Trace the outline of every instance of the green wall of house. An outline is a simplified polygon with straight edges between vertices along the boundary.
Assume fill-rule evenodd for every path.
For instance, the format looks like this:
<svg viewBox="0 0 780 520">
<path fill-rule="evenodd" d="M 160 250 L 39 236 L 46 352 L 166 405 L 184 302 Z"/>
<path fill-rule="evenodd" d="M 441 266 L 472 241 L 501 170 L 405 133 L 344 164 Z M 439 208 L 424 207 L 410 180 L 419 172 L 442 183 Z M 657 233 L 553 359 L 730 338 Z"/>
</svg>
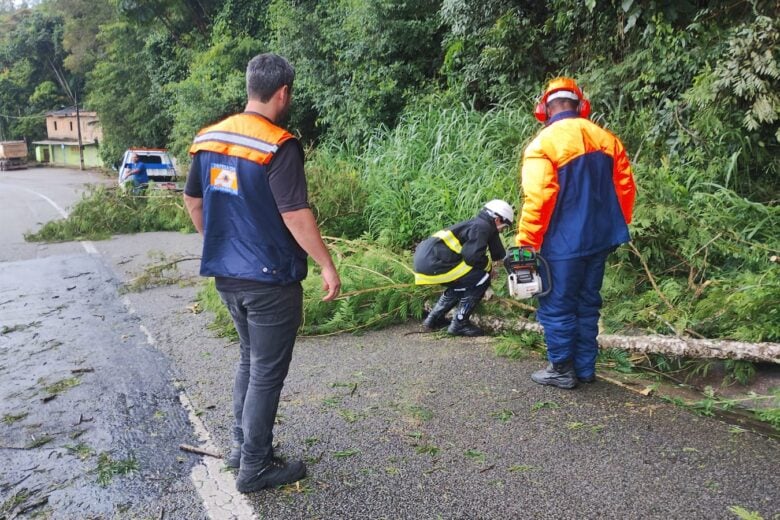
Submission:
<svg viewBox="0 0 780 520">
<path fill-rule="evenodd" d="M 41 163 L 48 163 L 54 165 L 61 166 L 80 167 L 80 160 L 77 146 L 57 144 L 58 145 L 51 144 L 49 145 L 35 145 L 35 152 L 36 160 Z M 84 159 L 84 163 L 86 168 L 101 167 L 104 165 L 99 156 L 97 146 L 93 145 L 86 145 L 83 147 Z"/>
</svg>

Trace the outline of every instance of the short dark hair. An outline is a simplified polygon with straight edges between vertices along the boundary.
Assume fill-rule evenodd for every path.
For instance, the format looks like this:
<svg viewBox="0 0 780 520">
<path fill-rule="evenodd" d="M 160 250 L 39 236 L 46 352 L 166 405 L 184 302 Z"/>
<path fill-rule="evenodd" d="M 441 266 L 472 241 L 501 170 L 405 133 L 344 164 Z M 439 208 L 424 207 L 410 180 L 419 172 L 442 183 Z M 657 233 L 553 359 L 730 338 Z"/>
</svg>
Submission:
<svg viewBox="0 0 780 520">
<path fill-rule="evenodd" d="M 246 85 L 248 98 L 267 103 L 277 90 L 285 85 L 292 89 L 295 72 L 294 68 L 285 58 L 273 53 L 265 53 L 256 56 L 249 61 L 246 71 Z"/>
<path fill-rule="evenodd" d="M 556 98 L 547 103 L 547 106 L 553 109 L 560 110 L 577 110 L 579 103 L 580 102 L 575 100 L 566 98 Z"/>
</svg>

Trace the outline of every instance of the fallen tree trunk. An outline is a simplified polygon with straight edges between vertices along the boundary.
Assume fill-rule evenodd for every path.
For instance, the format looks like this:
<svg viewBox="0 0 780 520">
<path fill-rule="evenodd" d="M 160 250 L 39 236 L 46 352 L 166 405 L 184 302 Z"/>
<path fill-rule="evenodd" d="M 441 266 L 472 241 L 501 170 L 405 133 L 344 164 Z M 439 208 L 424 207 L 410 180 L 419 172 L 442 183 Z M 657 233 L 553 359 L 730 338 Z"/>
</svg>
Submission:
<svg viewBox="0 0 780 520">
<path fill-rule="evenodd" d="M 663 336 L 659 335 L 637 336 L 600 335 L 598 339 L 601 348 L 618 348 L 635 352 L 664 354 L 682 357 L 697 358 L 710 358 L 744 360 L 780 364 L 780 343 L 752 343 L 736 341 Z"/>
<path fill-rule="evenodd" d="M 780 364 L 780 343 L 754 343 L 726 340 L 704 339 L 655 335 L 633 336 L 624 336 L 608 334 L 600 334 L 598 340 L 600 349 L 614 348 L 634 352 L 669 355 L 678 357 L 728 359 L 742 360 Z M 481 326 L 497 331 L 521 331 L 525 330 L 542 333 L 543 329 L 540 324 L 519 318 L 511 319 L 477 316 L 471 319 Z"/>
</svg>

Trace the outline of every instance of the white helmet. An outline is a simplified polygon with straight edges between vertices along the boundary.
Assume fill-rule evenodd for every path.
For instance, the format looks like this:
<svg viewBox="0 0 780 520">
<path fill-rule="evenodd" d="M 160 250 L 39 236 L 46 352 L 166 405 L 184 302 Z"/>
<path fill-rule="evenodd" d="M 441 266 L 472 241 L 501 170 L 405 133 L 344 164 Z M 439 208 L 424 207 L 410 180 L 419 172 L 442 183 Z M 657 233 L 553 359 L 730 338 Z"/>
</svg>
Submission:
<svg viewBox="0 0 780 520">
<path fill-rule="evenodd" d="M 498 217 L 509 224 L 512 224 L 514 219 L 514 211 L 511 205 L 504 201 L 499 199 L 495 199 L 486 203 L 483 209 L 487 211 L 492 217 Z"/>
</svg>

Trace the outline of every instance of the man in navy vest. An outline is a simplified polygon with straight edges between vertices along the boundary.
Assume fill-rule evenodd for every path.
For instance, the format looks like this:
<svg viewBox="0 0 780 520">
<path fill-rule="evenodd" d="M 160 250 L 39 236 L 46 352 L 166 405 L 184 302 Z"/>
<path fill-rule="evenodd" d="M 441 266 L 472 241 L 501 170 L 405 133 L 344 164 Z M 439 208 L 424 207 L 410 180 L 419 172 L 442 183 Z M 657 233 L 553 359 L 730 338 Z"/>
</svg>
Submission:
<svg viewBox="0 0 780 520">
<path fill-rule="evenodd" d="M 248 102 L 245 111 L 201 130 L 191 146 L 192 164 L 185 189 L 184 201 L 194 224 L 204 239 L 200 274 L 215 278 L 216 288 L 230 312 L 240 339 L 240 355 L 233 389 L 233 447 L 227 459 L 227 466 L 238 468 L 237 489 L 244 493 L 294 482 L 306 476 L 306 469 L 302 461 L 287 461 L 275 456 L 272 448 L 273 426 L 284 381 L 289 369 L 296 334 L 302 318 L 302 280 L 307 276 L 307 253 L 320 266 L 326 302 L 339 294 L 341 282 L 308 203 L 302 148 L 298 140 L 276 124 L 286 116 L 291 102 L 294 68 L 283 58 L 271 53 L 258 55 L 249 62 L 246 73 Z"/>
</svg>

